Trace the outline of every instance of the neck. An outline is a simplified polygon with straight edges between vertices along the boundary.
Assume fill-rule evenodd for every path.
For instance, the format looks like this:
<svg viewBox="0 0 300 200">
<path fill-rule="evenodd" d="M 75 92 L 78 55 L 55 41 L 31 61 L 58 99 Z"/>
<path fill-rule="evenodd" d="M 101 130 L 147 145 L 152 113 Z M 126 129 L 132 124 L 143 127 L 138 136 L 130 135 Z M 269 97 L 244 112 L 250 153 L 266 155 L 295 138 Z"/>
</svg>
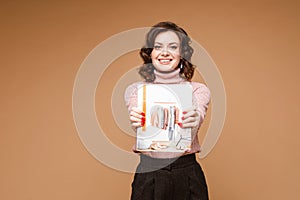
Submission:
<svg viewBox="0 0 300 200">
<path fill-rule="evenodd" d="M 156 70 L 154 70 L 155 77 L 154 83 L 158 83 L 173 84 L 180 83 L 185 81 L 185 79 L 181 77 L 180 76 L 179 71 L 180 73 L 180 69 L 178 69 L 168 72 L 160 72 Z"/>
</svg>

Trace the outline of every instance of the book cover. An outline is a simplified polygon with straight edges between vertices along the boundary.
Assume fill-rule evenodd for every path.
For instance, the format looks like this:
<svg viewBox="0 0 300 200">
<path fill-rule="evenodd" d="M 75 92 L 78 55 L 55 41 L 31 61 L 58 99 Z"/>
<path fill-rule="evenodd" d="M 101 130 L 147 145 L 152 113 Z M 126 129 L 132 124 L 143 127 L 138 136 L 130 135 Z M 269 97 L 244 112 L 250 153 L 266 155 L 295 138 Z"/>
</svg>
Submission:
<svg viewBox="0 0 300 200">
<path fill-rule="evenodd" d="M 137 150 L 142 151 L 176 152 L 184 152 L 186 148 L 190 148 L 191 144 L 191 128 L 181 128 L 178 124 L 182 122 L 182 112 L 192 107 L 192 85 L 188 84 L 142 84 L 138 86 L 138 106 L 145 114 L 145 118 L 146 118 L 144 126 L 137 129 L 137 137 L 136 146 Z"/>
</svg>

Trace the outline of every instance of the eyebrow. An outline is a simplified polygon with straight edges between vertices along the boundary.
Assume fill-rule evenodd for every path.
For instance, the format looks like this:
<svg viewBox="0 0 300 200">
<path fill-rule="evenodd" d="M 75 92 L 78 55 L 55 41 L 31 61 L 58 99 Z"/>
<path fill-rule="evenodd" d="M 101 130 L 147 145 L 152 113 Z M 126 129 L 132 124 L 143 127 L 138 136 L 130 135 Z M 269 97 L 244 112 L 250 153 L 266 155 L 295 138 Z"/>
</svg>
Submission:
<svg viewBox="0 0 300 200">
<path fill-rule="evenodd" d="M 180 44 L 176 42 L 172 42 L 167 45 L 178 44 L 176 45 Z M 163 43 L 157 42 L 154 43 L 157 44 L 163 45 Z"/>
</svg>

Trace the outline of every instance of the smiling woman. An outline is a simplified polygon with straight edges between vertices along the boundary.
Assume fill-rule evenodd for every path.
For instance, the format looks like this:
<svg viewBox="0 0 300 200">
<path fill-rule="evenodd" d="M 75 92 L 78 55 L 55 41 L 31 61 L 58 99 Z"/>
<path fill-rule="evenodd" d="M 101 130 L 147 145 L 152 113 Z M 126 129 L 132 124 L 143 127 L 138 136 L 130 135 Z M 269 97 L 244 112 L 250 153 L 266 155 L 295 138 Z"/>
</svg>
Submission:
<svg viewBox="0 0 300 200">
<path fill-rule="evenodd" d="M 133 151 L 140 154 L 140 162 L 137 168 L 132 185 L 132 200 L 172 200 L 195 199 L 208 200 L 208 190 L 204 174 L 200 166 L 195 157 L 195 153 L 201 152 L 197 134 L 206 114 L 210 98 L 210 90 L 202 83 L 191 82 L 194 72 L 195 67 L 191 62 L 191 57 L 193 53 L 193 49 L 190 45 L 190 39 L 184 30 L 172 22 L 160 22 L 151 28 L 146 37 L 146 45 L 141 49 L 140 54 L 144 61 L 143 65 L 139 68 L 139 73 L 146 81 L 135 83 L 127 87 L 125 94 L 125 100 L 128 108 L 131 125 L 134 130 L 144 127 L 147 116 L 145 110 L 138 107 L 138 87 L 142 84 L 178 84 L 177 87 L 184 85 L 190 85 L 192 89 L 192 97 L 189 101 L 193 107 L 185 110 L 180 110 L 182 123 L 177 123 L 181 129 L 191 130 L 191 134 L 192 142 L 181 151 L 168 152 L 164 151 L 142 151 L 134 145 Z M 152 117 L 152 126 L 159 127 L 163 127 L 159 124 L 159 120 L 162 124 L 165 120 L 162 120 L 164 111 L 156 109 Z M 170 114 L 169 119 L 172 119 L 172 115 Z M 171 113 L 177 113 L 172 111 Z"/>
</svg>

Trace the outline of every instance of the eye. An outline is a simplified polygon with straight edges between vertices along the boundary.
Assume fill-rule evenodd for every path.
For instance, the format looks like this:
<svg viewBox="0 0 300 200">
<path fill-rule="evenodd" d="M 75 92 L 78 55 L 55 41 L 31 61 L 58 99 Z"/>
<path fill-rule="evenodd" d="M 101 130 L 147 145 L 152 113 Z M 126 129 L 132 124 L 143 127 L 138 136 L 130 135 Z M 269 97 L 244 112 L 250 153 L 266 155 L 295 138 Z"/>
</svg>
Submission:
<svg viewBox="0 0 300 200">
<path fill-rule="evenodd" d="M 175 50 L 179 47 L 176 45 L 171 45 L 170 48 L 171 50 Z"/>
<path fill-rule="evenodd" d="M 163 47 L 160 45 L 154 45 L 154 49 L 157 50 L 159 50 Z"/>
</svg>

